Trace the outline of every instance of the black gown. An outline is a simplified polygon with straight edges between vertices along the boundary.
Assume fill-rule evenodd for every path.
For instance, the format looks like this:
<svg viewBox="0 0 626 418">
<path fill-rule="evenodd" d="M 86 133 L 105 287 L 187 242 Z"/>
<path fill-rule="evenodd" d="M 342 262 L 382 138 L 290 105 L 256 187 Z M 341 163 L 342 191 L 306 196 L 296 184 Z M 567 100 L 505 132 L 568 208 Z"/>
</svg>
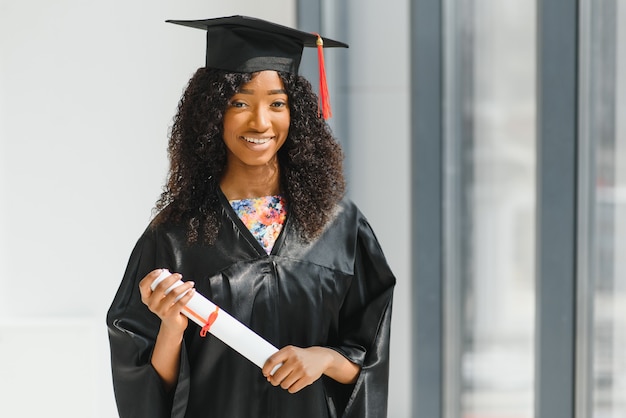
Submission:
<svg viewBox="0 0 626 418">
<path fill-rule="evenodd" d="M 291 226 L 288 218 L 269 256 L 237 216 L 224 195 L 219 193 L 222 204 L 220 232 L 216 244 L 209 246 L 201 244 L 187 245 L 184 227 L 165 223 L 148 227 L 135 246 L 121 284 L 107 315 L 114 388 L 120 418 L 188 417 L 193 418 L 340 418 L 377 418 L 386 416 L 387 404 L 391 307 L 395 278 L 367 221 L 355 205 L 345 198 L 339 205 L 335 216 L 318 239 L 306 244 Z M 257 366 L 210 334 L 203 338 L 199 335 L 200 327 L 190 321 L 184 336 L 177 387 L 172 393 L 167 394 L 150 360 L 160 321 L 141 301 L 138 283 L 149 272 L 158 267 L 183 274 L 183 280 L 193 280 L 198 291 L 278 348 L 288 345 L 303 347 L 322 346 L 332 348 L 363 368 L 356 382 L 348 385 L 338 383 L 325 376 L 295 394 L 269 384 Z"/>
</svg>

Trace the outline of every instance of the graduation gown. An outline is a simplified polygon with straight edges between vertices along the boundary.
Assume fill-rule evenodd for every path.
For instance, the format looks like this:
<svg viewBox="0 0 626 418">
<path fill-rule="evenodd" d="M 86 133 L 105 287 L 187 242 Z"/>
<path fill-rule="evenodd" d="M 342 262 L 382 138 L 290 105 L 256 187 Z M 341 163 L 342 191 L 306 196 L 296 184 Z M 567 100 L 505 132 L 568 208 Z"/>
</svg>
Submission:
<svg viewBox="0 0 626 418">
<path fill-rule="evenodd" d="M 221 225 L 217 241 L 212 245 L 186 243 L 186 231 L 183 226 L 165 223 L 147 228 L 133 250 L 122 282 L 107 315 L 114 388 L 119 413 L 122 418 L 188 417 L 193 418 L 340 418 L 386 418 L 388 385 L 389 343 L 392 296 L 395 280 L 372 229 L 357 207 L 346 198 L 339 204 L 334 217 L 319 238 L 307 243 L 291 225 L 288 218 L 269 256 L 237 216 L 224 195 L 220 193 L 221 206 Z M 165 268 L 183 274 L 183 280 L 193 280 L 199 292 L 278 348 L 288 345 L 330 347 L 362 367 L 355 384 L 340 384 L 325 376 L 295 394 L 269 384 L 257 366 L 210 334 L 203 338 L 199 335 L 200 327 L 190 321 L 184 336 L 177 387 L 168 394 L 150 361 L 160 321 L 141 301 L 138 284 L 146 274 L 156 268 Z"/>
</svg>

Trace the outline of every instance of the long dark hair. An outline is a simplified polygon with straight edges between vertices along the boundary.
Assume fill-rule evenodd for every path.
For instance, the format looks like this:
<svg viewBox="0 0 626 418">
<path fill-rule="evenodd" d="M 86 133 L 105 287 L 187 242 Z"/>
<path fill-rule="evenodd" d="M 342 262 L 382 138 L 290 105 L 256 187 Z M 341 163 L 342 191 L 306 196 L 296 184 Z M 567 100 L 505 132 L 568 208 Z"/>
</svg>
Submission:
<svg viewBox="0 0 626 418">
<path fill-rule="evenodd" d="M 218 195 L 219 182 L 226 165 L 226 148 L 223 141 L 223 117 L 229 100 L 242 85 L 250 81 L 255 74 L 225 72 L 220 70 L 199 68 L 190 81 L 180 101 L 171 131 L 168 149 L 170 167 L 166 184 L 155 208 L 157 214 L 152 224 L 160 224 L 167 221 L 187 224 L 188 242 L 193 243 L 201 239 L 210 244 L 215 241 L 219 227 L 219 217 L 220 205 Z M 334 207 L 344 194 L 345 184 L 342 165 L 343 153 L 325 121 L 318 116 L 317 97 L 306 79 L 297 75 L 279 72 L 289 99 L 291 121 L 288 138 L 278 153 L 282 189 L 287 198 L 290 220 L 304 239 L 312 239 L 318 235 L 332 216 Z"/>
</svg>

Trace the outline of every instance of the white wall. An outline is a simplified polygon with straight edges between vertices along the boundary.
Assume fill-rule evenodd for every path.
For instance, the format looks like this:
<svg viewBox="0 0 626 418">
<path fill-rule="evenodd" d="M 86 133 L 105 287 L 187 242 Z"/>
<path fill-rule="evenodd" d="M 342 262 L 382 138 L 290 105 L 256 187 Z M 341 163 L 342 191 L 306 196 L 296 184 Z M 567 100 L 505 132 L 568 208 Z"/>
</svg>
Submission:
<svg viewBox="0 0 626 418">
<path fill-rule="evenodd" d="M 192 19 L 234 14 L 250 15 L 294 26 L 295 12 L 294 0 L 190 0 L 184 1 L 0 0 L 0 266 L 0 417 L 116 417 L 110 377 L 108 344 L 104 319 L 134 243 L 147 224 L 165 177 L 167 132 L 179 98 L 189 77 L 204 61 L 204 36 L 198 31 L 164 23 L 165 19 Z M 350 118 L 349 194 L 358 203 L 374 227 L 398 279 L 393 320 L 389 418 L 410 417 L 410 256 L 409 166 L 408 5 L 407 0 L 366 1 L 349 5 L 348 39 L 351 64 L 348 91 L 350 114 L 334 116 Z"/>
<path fill-rule="evenodd" d="M 133 245 L 149 221 L 153 205 L 160 192 L 167 166 L 166 155 L 167 132 L 183 88 L 195 69 L 204 64 L 205 38 L 202 32 L 164 23 L 166 19 L 192 19 L 234 14 L 247 14 L 289 25 L 295 24 L 294 0 L 234 1 L 168 1 L 0 0 L 0 266 L 0 417 L 116 417 L 110 377 L 108 344 L 104 316 L 117 288 Z"/>
</svg>

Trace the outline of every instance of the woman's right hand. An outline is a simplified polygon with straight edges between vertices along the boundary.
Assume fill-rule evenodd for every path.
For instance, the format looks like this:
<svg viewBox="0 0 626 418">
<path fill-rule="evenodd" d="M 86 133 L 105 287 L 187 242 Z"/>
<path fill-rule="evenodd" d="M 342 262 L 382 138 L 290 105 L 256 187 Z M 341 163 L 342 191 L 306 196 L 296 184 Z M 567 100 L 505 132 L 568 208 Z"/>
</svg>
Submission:
<svg viewBox="0 0 626 418">
<path fill-rule="evenodd" d="M 176 282 L 182 279 L 182 275 L 178 273 L 171 274 L 159 283 L 152 292 L 151 285 L 154 281 L 161 273 L 162 269 L 156 269 L 147 274 L 139 283 L 142 302 L 155 314 L 161 319 L 161 331 L 166 331 L 175 334 L 182 334 L 188 325 L 188 318 L 182 314 L 182 309 L 189 301 L 195 292 L 194 283 L 190 281 L 185 282 L 181 285 L 174 288 L 166 295 L 165 291 Z M 177 301 L 176 299 L 185 292 L 188 292 Z"/>
<path fill-rule="evenodd" d="M 183 277 L 176 272 L 168 276 L 152 290 L 150 286 L 161 273 L 161 268 L 147 274 L 141 281 L 139 285 L 142 302 L 155 314 L 161 319 L 161 324 L 152 354 L 151 363 L 161 378 L 167 391 L 171 390 L 176 386 L 179 370 L 180 353 L 184 331 L 188 324 L 188 319 L 180 312 L 194 294 L 194 282 L 187 282 L 174 288 L 166 295 L 166 290 Z M 180 299 L 176 299 L 185 293 Z"/>
</svg>

